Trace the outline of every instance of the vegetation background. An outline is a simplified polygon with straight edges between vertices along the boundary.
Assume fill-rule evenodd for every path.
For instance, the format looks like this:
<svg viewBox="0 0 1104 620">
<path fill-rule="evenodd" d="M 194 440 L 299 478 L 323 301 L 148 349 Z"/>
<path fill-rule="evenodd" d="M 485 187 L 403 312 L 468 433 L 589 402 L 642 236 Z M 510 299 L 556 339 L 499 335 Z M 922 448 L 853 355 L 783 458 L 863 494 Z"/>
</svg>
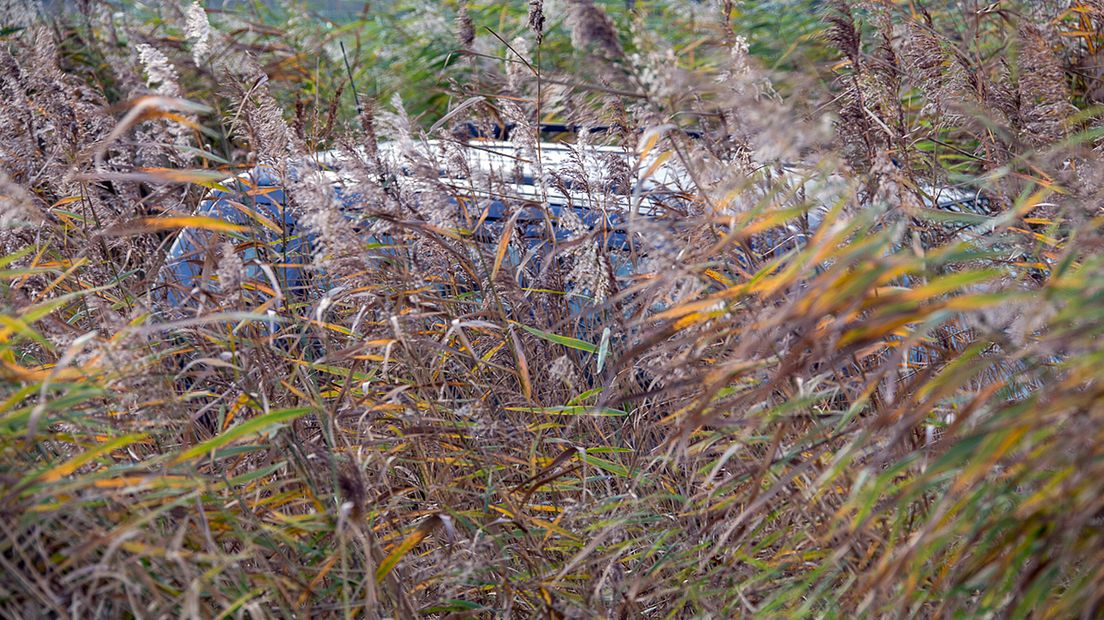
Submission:
<svg viewBox="0 0 1104 620">
<path fill-rule="evenodd" d="M 292 1 L 204 4 L 79 0 L 62 5 L 7 0 L 0 7 L 0 613 L 7 617 L 1099 617 L 1104 611 L 1104 387 L 1101 382 L 1104 281 L 1101 131 L 1104 4 L 1097 0 L 477 1 L 339 3 L 326 10 Z M 467 126 L 513 126 L 512 141 L 534 157 L 540 121 L 607 130 L 573 136 L 574 162 L 537 180 L 581 187 L 591 206 L 624 203 L 626 182 L 658 157 L 694 179 L 667 213 L 628 221 L 632 251 L 619 257 L 583 226 L 538 269 L 503 258 L 518 244 L 509 225 L 489 244 L 477 236 L 477 186 L 519 212 L 508 178 L 473 174 L 465 161 Z M 334 286 L 285 300 L 257 272 L 266 248 L 254 232 L 192 215 L 205 194 L 227 176 L 263 163 L 284 174 L 289 162 L 332 147 L 351 157 L 350 181 L 365 197 L 363 225 L 385 226 L 394 248 L 363 244 L 320 185 L 285 175 L 291 200 L 318 241 L 310 266 Z M 166 249 L 183 227 L 203 232 L 211 243 L 198 302 L 168 311 L 158 303 Z M 384 139 L 403 144 L 397 164 L 372 155 Z M 601 158 L 594 144 L 624 146 L 631 162 Z M 940 210 L 942 187 L 978 199 Z M 471 181 L 471 193 L 440 183 L 439 168 Z M 415 193 L 396 190 L 396 174 L 420 183 Z"/>
</svg>

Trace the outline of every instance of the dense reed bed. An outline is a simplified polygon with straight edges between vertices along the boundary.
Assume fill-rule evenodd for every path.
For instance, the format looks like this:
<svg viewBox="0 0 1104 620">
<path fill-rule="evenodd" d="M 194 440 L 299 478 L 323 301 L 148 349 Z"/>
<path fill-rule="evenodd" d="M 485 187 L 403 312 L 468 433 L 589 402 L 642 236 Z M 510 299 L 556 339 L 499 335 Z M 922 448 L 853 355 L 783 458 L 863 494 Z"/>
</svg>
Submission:
<svg viewBox="0 0 1104 620">
<path fill-rule="evenodd" d="M 334 17 L 293 4 L 205 10 L 201 4 L 79 1 L 60 13 L 19 1 L 4 4 L 0 64 L 0 613 L 8 617 L 1098 617 L 1104 608 L 1104 389 L 1097 373 L 1104 358 L 1104 215 L 1101 211 L 1104 5 L 1095 0 L 975 2 L 856 0 L 773 2 L 369 2 Z M 248 206 L 269 189 L 245 185 L 231 194 L 253 218 L 244 226 L 197 213 L 204 196 L 257 165 L 269 171 L 299 220 L 310 250 L 290 257 L 270 240 L 288 231 Z M 166 251 L 182 233 L 202 240 L 198 285 L 173 292 Z M 548 195 L 565 195 L 595 213 L 628 210 L 615 231 L 550 209 Z M 516 166 L 476 166 L 485 137 L 508 132 Z M 282 290 L 276 271 L 292 263 L 307 276 L 302 290 Z M 340 174 L 302 172 L 323 150 L 336 153 Z M 566 145 L 567 157 L 547 165 L 548 142 Z M 544 232 L 523 232 L 533 212 Z"/>
</svg>

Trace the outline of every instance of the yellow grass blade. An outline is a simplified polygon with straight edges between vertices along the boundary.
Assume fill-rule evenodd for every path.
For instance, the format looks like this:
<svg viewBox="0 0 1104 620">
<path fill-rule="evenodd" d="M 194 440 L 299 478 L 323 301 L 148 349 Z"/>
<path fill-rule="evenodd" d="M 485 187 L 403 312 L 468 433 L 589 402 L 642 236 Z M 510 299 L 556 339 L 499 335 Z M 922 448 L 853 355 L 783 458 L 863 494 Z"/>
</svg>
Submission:
<svg viewBox="0 0 1104 620">
<path fill-rule="evenodd" d="M 440 516 L 434 515 L 425 520 L 412 532 L 390 551 L 377 568 L 375 572 L 375 579 L 377 583 L 382 582 L 385 577 L 391 573 L 400 560 L 439 526 L 441 522 Z"/>
<path fill-rule="evenodd" d="M 147 434 L 142 433 L 138 434 L 129 434 L 105 443 L 95 448 L 86 451 L 40 474 L 40 480 L 44 482 L 55 482 L 75 472 L 79 469 L 103 456 L 122 448 L 147 438 Z"/>
<path fill-rule="evenodd" d="M 126 236 L 144 234 L 165 230 L 188 228 L 192 228 L 223 232 L 243 232 L 250 229 L 246 226 L 235 224 L 215 218 L 204 216 L 168 216 L 164 217 L 146 217 L 130 221 L 108 229 L 104 234 L 115 236 Z"/>
</svg>

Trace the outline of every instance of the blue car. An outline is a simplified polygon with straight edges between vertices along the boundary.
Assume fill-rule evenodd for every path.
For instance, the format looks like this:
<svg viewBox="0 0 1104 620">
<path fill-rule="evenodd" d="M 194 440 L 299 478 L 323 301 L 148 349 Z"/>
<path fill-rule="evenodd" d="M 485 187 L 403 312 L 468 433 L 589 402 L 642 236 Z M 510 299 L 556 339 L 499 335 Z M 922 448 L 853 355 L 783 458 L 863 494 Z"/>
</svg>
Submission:
<svg viewBox="0 0 1104 620">
<path fill-rule="evenodd" d="M 574 146 L 547 142 L 525 146 L 497 140 L 477 140 L 467 143 L 425 141 L 417 144 L 383 143 L 377 152 L 395 188 L 418 181 L 410 169 L 434 165 L 438 171 L 437 193 L 451 193 L 449 205 L 459 220 L 463 209 L 476 225 L 471 236 L 493 250 L 508 224 L 516 226 L 507 264 L 539 265 L 557 245 L 586 234 L 603 244 L 614 275 L 623 278 L 633 274 L 633 257 L 642 255 L 639 228 L 632 225 L 634 217 L 655 223 L 675 220 L 687 209 L 696 190 L 689 176 L 676 164 L 654 153 L 639 157 L 618 147 Z M 308 175 L 330 187 L 337 205 L 361 236 L 359 243 L 380 256 L 405 251 L 385 234 L 371 232 L 370 218 L 362 218 L 365 200 L 345 173 L 350 155 L 326 151 L 289 166 L 282 177 L 273 167 L 259 166 L 226 181 L 201 202 L 196 214 L 247 227 L 248 233 L 236 239 L 236 252 L 244 265 L 246 288 L 259 304 L 275 297 L 287 301 L 310 299 L 332 286 L 312 257 L 316 241 L 294 208 L 289 209 L 285 182 L 294 183 Z M 203 308 L 205 297 L 218 289 L 217 267 L 222 246 L 214 232 L 188 228 L 179 235 L 168 252 L 160 297 L 170 309 Z M 790 200 L 827 203 L 841 188 L 832 186 L 833 179 L 789 169 L 770 177 L 758 195 L 781 199 L 780 186 L 793 188 Z M 762 255 L 780 255 L 799 245 L 820 224 L 826 208 L 814 208 L 784 225 L 755 237 L 755 251 Z M 930 205 L 946 211 L 978 211 L 984 204 L 978 196 L 959 191 L 940 190 Z M 589 291 L 579 290 L 570 299 L 572 313 L 583 311 Z M 481 189 L 492 176 L 502 193 Z"/>
</svg>

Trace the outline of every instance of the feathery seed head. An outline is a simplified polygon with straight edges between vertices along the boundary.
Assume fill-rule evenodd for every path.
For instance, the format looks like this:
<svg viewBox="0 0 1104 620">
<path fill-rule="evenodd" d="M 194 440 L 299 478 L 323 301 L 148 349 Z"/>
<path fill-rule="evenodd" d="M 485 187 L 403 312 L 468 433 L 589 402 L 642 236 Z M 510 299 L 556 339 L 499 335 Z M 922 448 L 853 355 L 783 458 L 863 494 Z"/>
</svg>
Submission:
<svg viewBox="0 0 1104 620">
<path fill-rule="evenodd" d="M 192 53 L 193 59 L 198 66 L 207 57 L 210 51 L 210 41 L 212 33 L 206 12 L 198 0 L 187 9 L 185 29 L 185 36 L 192 45 Z"/>
<path fill-rule="evenodd" d="M 538 47 L 543 42 L 545 19 L 544 13 L 543 0 L 528 0 L 528 13 L 527 26 L 535 35 Z"/>
<path fill-rule="evenodd" d="M 624 54 L 615 26 L 608 15 L 591 0 L 568 0 L 568 12 L 567 23 L 571 31 L 572 46 L 579 51 L 594 51 L 609 59 L 621 58 Z"/>
<path fill-rule="evenodd" d="M 468 7 L 466 2 L 460 6 L 457 18 L 457 39 L 460 47 L 469 49 L 473 46 L 475 39 L 475 31 Z"/>
<path fill-rule="evenodd" d="M 140 61 L 144 68 L 147 78 L 147 85 L 155 90 L 157 94 L 170 97 L 176 97 L 180 96 L 179 76 L 175 68 L 164 54 L 150 45 L 143 43 L 136 45 Z"/>
</svg>

